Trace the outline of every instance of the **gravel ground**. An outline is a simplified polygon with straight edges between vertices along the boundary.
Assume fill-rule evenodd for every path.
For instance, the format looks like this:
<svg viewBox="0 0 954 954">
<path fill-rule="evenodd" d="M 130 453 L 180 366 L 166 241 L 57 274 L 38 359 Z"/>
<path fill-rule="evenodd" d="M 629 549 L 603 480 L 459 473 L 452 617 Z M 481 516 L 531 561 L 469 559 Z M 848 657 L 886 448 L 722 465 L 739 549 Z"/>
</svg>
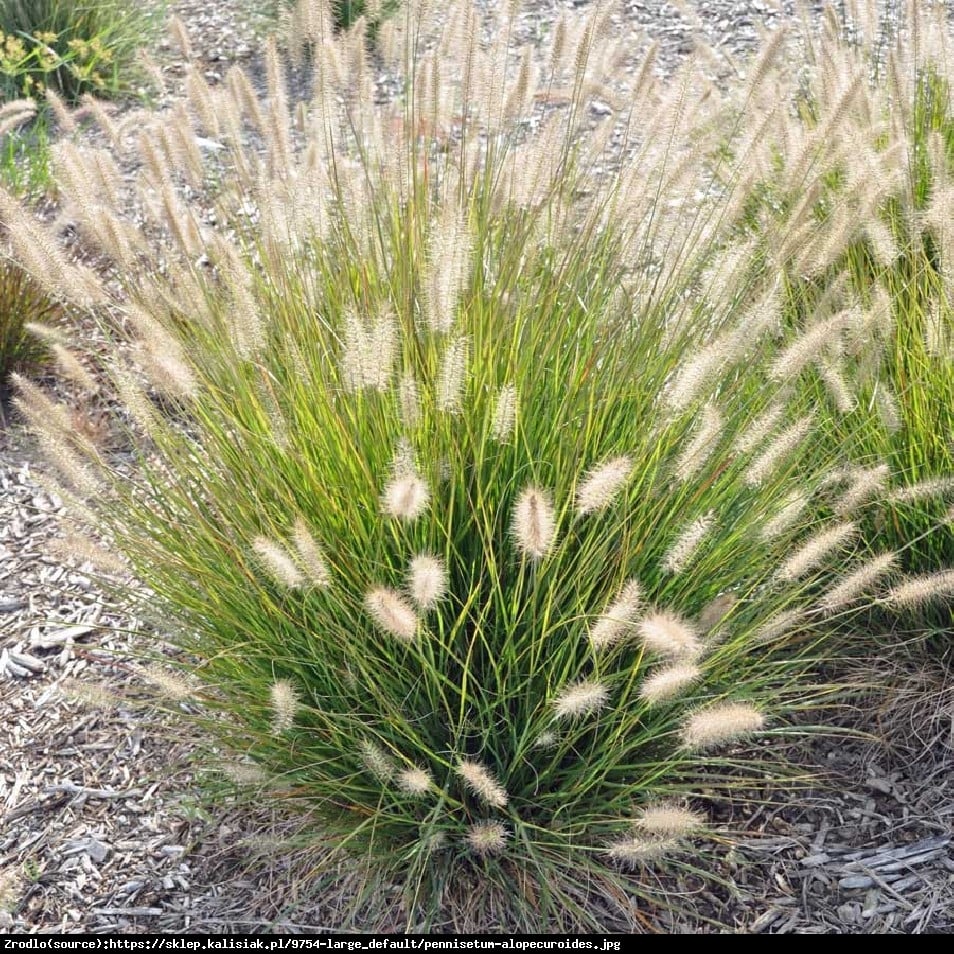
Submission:
<svg viewBox="0 0 954 954">
<path fill-rule="evenodd" d="M 755 47 L 761 30 L 777 26 L 781 21 L 783 9 L 792 9 L 790 0 L 780 6 L 775 0 L 686 0 L 680 3 L 670 3 L 663 0 L 623 0 L 617 20 L 635 23 L 650 38 L 659 42 L 658 64 L 661 71 L 670 72 L 693 47 L 695 37 L 701 37 L 708 45 L 733 62 L 743 58 Z M 256 62 L 268 21 L 256 10 L 262 7 L 253 0 L 176 0 L 170 6 L 184 23 L 195 56 L 203 62 L 205 75 L 210 82 L 220 79 L 232 64 Z M 582 9 L 590 5 L 590 0 L 524 0 L 525 19 L 528 30 L 555 22 L 561 11 Z M 179 48 L 170 38 L 161 45 L 158 58 L 174 92 L 184 71 Z M 809 7 L 816 15 L 822 6 L 820 0 L 809 0 Z"/>
<path fill-rule="evenodd" d="M 161 637 L 122 613 L 80 560 L 65 560 L 56 546 L 58 501 L 37 482 L 42 469 L 23 433 L 13 426 L 0 431 L 0 715 L 9 735 L 0 757 L 0 933 L 93 933 L 270 931 L 311 933 L 335 924 L 330 899 L 306 900 L 302 873 L 276 852 L 251 861 L 253 846 L 281 842 L 289 821 L 234 809 L 209 817 L 196 803 L 188 761 L 199 742 L 144 716 L 133 659 L 136 649 Z M 644 930 L 678 933 L 948 933 L 954 930 L 954 780 L 951 775 L 953 698 L 938 691 L 931 719 L 924 716 L 925 686 L 942 686 L 939 676 L 914 673 L 909 711 L 866 711 L 866 737 L 824 738 L 794 753 L 823 781 L 815 789 L 726 807 L 718 824 L 739 836 L 739 844 L 720 860 L 717 872 L 732 889 L 681 881 L 667 886 L 688 898 L 684 913 L 642 912 L 639 921 Z M 194 53 L 213 82 L 235 61 L 255 66 L 261 42 L 261 20 L 247 0 L 175 0 L 171 6 L 184 20 Z M 687 6 L 698 14 L 698 30 L 735 60 L 751 48 L 761 26 L 778 20 L 770 1 L 700 0 Z M 694 19 L 668 3 L 626 2 L 625 13 L 661 42 L 661 67 L 670 70 L 691 47 Z M 169 81 L 169 97 L 176 96 L 184 70 L 178 48 L 169 42 L 157 57 Z M 552 19 L 560 9 L 582 3 L 531 2 L 530 17 Z M 900 741 L 916 738 L 921 729 L 915 750 Z"/>
</svg>

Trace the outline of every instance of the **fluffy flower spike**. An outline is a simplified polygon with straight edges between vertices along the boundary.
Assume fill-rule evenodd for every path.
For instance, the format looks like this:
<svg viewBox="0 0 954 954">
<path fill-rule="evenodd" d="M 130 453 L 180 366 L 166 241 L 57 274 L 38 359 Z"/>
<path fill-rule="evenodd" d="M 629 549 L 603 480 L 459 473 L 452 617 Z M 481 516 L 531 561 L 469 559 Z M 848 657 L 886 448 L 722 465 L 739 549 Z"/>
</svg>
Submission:
<svg viewBox="0 0 954 954">
<path fill-rule="evenodd" d="M 624 584 L 616 598 L 591 628 L 588 635 L 590 645 L 597 651 L 611 647 L 624 638 L 640 611 L 642 603 L 642 590 L 637 580 L 631 579 Z"/>
<path fill-rule="evenodd" d="M 448 584 L 446 567 L 443 560 L 423 553 L 412 560 L 408 571 L 408 583 L 409 591 L 414 602 L 420 610 L 427 611 L 434 608 L 446 594 Z"/>
<path fill-rule="evenodd" d="M 470 791 L 486 804 L 498 808 L 502 808 L 506 806 L 509 800 L 507 792 L 490 770 L 480 763 L 472 760 L 461 760 L 457 767 L 457 773 L 463 780 Z"/>
<path fill-rule="evenodd" d="M 419 625 L 419 620 L 412 606 L 397 592 L 383 587 L 371 590 L 365 598 L 365 606 L 370 616 L 381 630 L 405 642 L 412 642 L 415 638 Z"/>
<path fill-rule="evenodd" d="M 609 700 L 609 690 L 604 684 L 591 680 L 582 680 L 567 687 L 557 696 L 554 702 L 554 711 L 556 719 L 574 719 L 593 713 L 605 708 Z"/>
<path fill-rule="evenodd" d="M 726 702 L 693 712 L 685 721 L 682 730 L 682 740 L 685 748 L 694 751 L 702 751 L 743 738 L 762 729 L 765 721 L 764 716 L 750 704 Z"/>
<path fill-rule="evenodd" d="M 629 456 L 621 456 L 588 471 L 576 492 L 576 502 L 577 512 L 582 516 L 606 509 L 614 501 L 626 484 L 632 471 L 633 463 Z"/>
<path fill-rule="evenodd" d="M 524 555 L 536 560 L 542 559 L 549 551 L 554 543 L 556 532 L 556 520 L 550 497 L 546 492 L 535 486 L 529 486 L 520 495 L 514 508 L 512 523 L 512 533 L 518 549 Z"/>
</svg>

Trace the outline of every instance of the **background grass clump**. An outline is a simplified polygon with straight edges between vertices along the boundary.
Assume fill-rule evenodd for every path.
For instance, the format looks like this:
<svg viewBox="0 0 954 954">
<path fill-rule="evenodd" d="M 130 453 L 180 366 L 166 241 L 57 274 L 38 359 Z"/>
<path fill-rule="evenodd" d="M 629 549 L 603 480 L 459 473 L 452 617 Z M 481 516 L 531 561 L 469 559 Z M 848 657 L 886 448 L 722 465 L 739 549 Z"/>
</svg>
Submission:
<svg viewBox="0 0 954 954">
<path fill-rule="evenodd" d="M 46 191 L 50 185 L 50 149 L 49 124 L 44 110 L 38 108 L 36 101 L 30 98 L 13 99 L 0 107 L 0 175 L 11 190 L 20 195 L 33 195 Z"/>
<path fill-rule="evenodd" d="M 864 526 L 865 538 L 900 552 L 900 565 L 911 574 L 935 575 L 936 590 L 906 607 L 904 616 L 944 627 L 950 623 L 946 569 L 954 563 L 954 536 L 950 529 L 954 489 L 954 326 L 949 288 L 952 271 L 951 197 L 952 121 L 949 100 L 949 29 L 942 6 L 918 3 L 894 18 L 883 16 L 878 3 L 859 4 L 850 24 L 830 13 L 821 32 L 794 28 L 779 36 L 779 45 L 799 50 L 813 66 L 796 89 L 780 74 L 789 58 L 770 63 L 762 89 L 787 88 L 785 112 L 763 103 L 768 131 L 753 157 L 754 202 L 740 209 L 740 234 L 777 230 L 781 219 L 789 222 L 785 241 L 794 253 L 785 268 L 791 306 L 784 324 L 801 329 L 815 344 L 807 360 L 776 365 L 777 383 L 805 388 L 818 406 L 823 437 L 846 456 L 838 480 L 856 496 L 878 502 Z M 828 241 L 796 251 L 804 235 L 827 229 Z"/>
<path fill-rule="evenodd" d="M 299 0 L 276 0 L 275 12 L 280 19 L 284 19 L 289 30 L 295 32 L 322 17 L 327 17 L 329 25 L 336 31 L 351 30 L 363 17 L 367 25 L 367 40 L 372 43 L 382 20 L 395 14 L 400 10 L 401 4 L 400 0 L 333 0 L 329 3 L 321 2 L 310 2 L 304 3 Z"/>
<path fill-rule="evenodd" d="M 26 373 L 39 367 L 49 355 L 47 345 L 29 330 L 30 323 L 48 325 L 56 320 L 60 313 L 59 305 L 39 286 L 18 263 L 3 258 L 0 262 L 0 414 L 5 419 L 7 401 L 10 397 L 11 377 L 14 373 Z"/>
<path fill-rule="evenodd" d="M 21 196 L 46 194 L 51 188 L 50 165 L 50 130 L 45 114 L 34 114 L 28 121 L 14 129 L 9 130 L 0 137 L 0 176 L 8 188 Z"/>
<path fill-rule="evenodd" d="M 814 388 L 795 386 L 817 359 L 816 329 L 792 326 L 800 294 L 792 278 L 830 256 L 830 224 L 789 201 L 753 242 L 738 226 L 762 195 L 758 173 L 776 158 L 777 42 L 755 62 L 745 89 L 719 92 L 693 60 L 667 85 L 654 79 L 652 47 L 633 71 L 621 71 L 631 46 L 611 39 L 601 7 L 593 20 L 566 17 L 541 49 L 511 46 L 513 9 L 484 24 L 471 4 L 457 4 L 445 18 L 391 17 L 377 33 L 379 63 L 370 64 L 364 34 L 333 31 L 327 5 L 312 20 L 313 89 L 308 103 L 289 104 L 281 59 L 270 45 L 264 99 L 237 70 L 215 89 L 194 69 L 187 78 L 189 106 L 145 121 L 132 149 L 140 173 L 134 196 L 114 189 L 110 152 L 62 146 L 55 156 L 65 208 L 105 263 L 97 274 L 67 260 L 41 227 L 5 198 L 14 249 L 43 288 L 99 315 L 119 315 L 107 371 L 141 451 L 141 472 L 113 471 L 106 451 L 37 389 L 24 384 L 19 401 L 63 477 L 63 498 L 108 530 L 146 587 L 192 682 L 155 681 L 174 711 L 197 720 L 226 757 L 218 777 L 242 778 L 249 795 L 306 811 L 315 844 L 332 845 L 365 880 L 359 907 L 383 885 L 399 885 L 407 927 L 498 925 L 509 930 L 594 929 L 626 922 L 630 896 L 645 894 L 642 866 L 663 859 L 697 870 L 707 857 L 707 801 L 772 774 L 773 758 L 733 747 L 752 734 L 779 733 L 834 692 L 811 684 L 826 627 L 869 602 L 903 606 L 921 581 L 898 578 L 899 551 L 862 532 L 880 494 L 850 494 L 843 469 L 867 465 L 822 439 L 827 412 Z M 404 97 L 370 111 L 377 68 L 403 78 Z M 826 187 L 831 166 L 809 162 L 796 171 L 811 196 Z M 183 189 L 216 191 L 216 215 L 201 217 Z M 855 327 L 844 318 L 822 329 L 842 342 Z M 196 137 L 227 143 L 223 156 L 203 154 Z"/>
<path fill-rule="evenodd" d="M 33 99 L 40 106 L 31 119 L 11 127 L 0 118 L 0 174 L 9 188 L 22 195 L 48 194 L 53 186 L 49 176 L 51 113 L 46 100 L 76 104 L 85 96 L 115 97 L 135 92 L 143 74 L 138 65 L 138 53 L 156 40 L 165 8 L 164 0 L 148 0 L 138 5 L 112 0 L 89 0 L 80 4 L 58 0 L 0 0 L 0 102 L 6 101 L 5 113 L 12 105 Z"/>
<path fill-rule="evenodd" d="M 162 0 L 149 0 L 145 3 L 127 3 L 122 0 L 88 0 L 78 3 L 67 0 L 1 0 L 0 5 L 0 96 L 7 98 L 29 96 L 42 97 L 47 88 L 73 103 L 86 93 L 102 96 L 114 96 L 132 90 L 137 76 L 136 61 L 138 51 L 149 44 L 159 25 L 163 8 Z"/>
</svg>

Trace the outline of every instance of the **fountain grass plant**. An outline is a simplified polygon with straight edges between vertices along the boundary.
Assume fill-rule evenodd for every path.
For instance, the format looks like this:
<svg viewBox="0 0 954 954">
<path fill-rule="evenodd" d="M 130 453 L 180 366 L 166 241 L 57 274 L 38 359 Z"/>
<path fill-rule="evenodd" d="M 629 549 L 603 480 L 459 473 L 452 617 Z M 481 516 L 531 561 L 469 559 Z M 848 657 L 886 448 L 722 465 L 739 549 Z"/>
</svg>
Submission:
<svg viewBox="0 0 954 954">
<path fill-rule="evenodd" d="M 81 233 L 115 268 L 106 278 L 66 260 L 47 233 L 7 198 L 2 204 L 17 251 L 46 288 L 109 319 L 116 345 L 108 372 L 142 454 L 132 477 L 25 381 L 19 402 L 59 471 L 76 515 L 108 530 L 146 590 L 189 683 L 154 680 L 171 711 L 202 724 L 219 755 L 208 773 L 235 780 L 247 797 L 301 809 L 315 845 L 332 845 L 364 882 L 354 897 L 361 930 L 385 923 L 374 886 L 398 885 L 405 927 L 475 927 L 472 914 L 494 909 L 498 929 L 537 931 L 634 926 L 632 900 L 650 894 L 644 866 L 666 862 L 699 872 L 717 831 L 707 831 L 706 802 L 774 777 L 773 749 L 737 748 L 741 739 L 789 733 L 794 718 L 835 696 L 811 680 L 825 624 L 879 593 L 898 600 L 894 552 L 872 552 L 859 533 L 868 497 L 848 501 L 832 482 L 842 460 L 819 435 L 816 397 L 779 379 L 813 340 L 784 326 L 792 301 L 784 272 L 793 255 L 823 254 L 828 233 L 787 220 L 765 244 L 740 244 L 734 214 L 754 198 L 747 167 L 765 129 L 758 110 L 773 49 L 759 60 L 742 95 L 719 93 L 692 60 L 669 85 L 652 77 L 652 47 L 630 73 L 617 71 L 630 46 L 611 37 L 604 8 L 589 19 L 561 18 L 544 47 L 518 46 L 512 9 L 489 24 L 468 3 L 435 20 L 413 3 L 378 29 L 379 64 L 405 93 L 370 111 L 374 79 L 361 29 L 337 35 L 327 5 L 311 4 L 312 101 L 289 105 L 278 53 L 269 51 L 267 103 L 236 70 L 218 90 L 191 72 L 188 108 L 139 125 L 140 182 L 133 198 L 118 188 L 109 152 L 57 149 L 59 185 Z M 183 187 L 215 197 L 214 216 L 183 200 Z M 783 238 L 800 226 L 798 249 Z"/>
<path fill-rule="evenodd" d="M 950 170 L 954 131 L 949 102 L 951 48 L 943 4 L 919 3 L 900 8 L 863 0 L 841 17 L 829 10 L 822 31 L 794 29 L 787 41 L 809 64 L 797 89 L 790 89 L 787 98 L 799 107 L 784 115 L 763 143 L 760 206 L 747 222 L 799 208 L 806 229 L 827 228 L 830 240 L 796 257 L 787 270 L 794 306 L 787 320 L 815 335 L 815 352 L 786 379 L 811 389 L 818 402 L 825 439 L 845 449 L 856 470 L 845 470 L 845 481 L 867 481 L 869 496 L 881 502 L 864 535 L 893 548 L 906 548 L 902 563 L 909 572 L 930 573 L 954 562 L 954 537 L 948 527 L 954 490 L 954 331 L 950 295 L 952 255 Z M 777 74 L 765 86 L 788 82 Z"/>
<path fill-rule="evenodd" d="M 785 50 L 769 62 L 759 85 L 763 133 L 751 153 L 751 199 L 731 207 L 739 241 L 759 245 L 780 233 L 789 306 L 782 319 L 786 328 L 803 332 L 802 345 L 780 353 L 771 373 L 776 386 L 803 388 L 817 407 L 820 437 L 844 454 L 844 463 L 832 480 L 843 487 L 846 502 L 866 499 L 873 505 L 862 526 L 862 536 L 873 547 L 899 553 L 899 566 L 911 576 L 910 600 L 879 603 L 869 628 L 876 637 L 871 643 L 852 640 L 860 652 L 882 652 L 885 643 L 878 633 L 936 634 L 943 652 L 949 645 L 951 583 L 947 571 L 953 560 L 954 418 L 954 327 L 950 305 L 951 248 L 951 122 L 948 93 L 952 62 L 944 5 L 925 2 L 901 6 L 862 0 L 837 13 L 827 9 L 819 31 L 803 16 L 772 37 Z M 822 230 L 825 241 L 803 241 Z M 803 63 L 793 83 L 791 63 Z"/>
</svg>

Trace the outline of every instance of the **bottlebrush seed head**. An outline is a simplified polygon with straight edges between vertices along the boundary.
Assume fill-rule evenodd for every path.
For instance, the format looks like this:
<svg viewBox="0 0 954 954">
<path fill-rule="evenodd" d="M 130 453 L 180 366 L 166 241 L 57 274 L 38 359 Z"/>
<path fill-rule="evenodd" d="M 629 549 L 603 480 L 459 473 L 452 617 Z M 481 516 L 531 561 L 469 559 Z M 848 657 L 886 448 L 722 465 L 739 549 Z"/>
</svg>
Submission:
<svg viewBox="0 0 954 954">
<path fill-rule="evenodd" d="M 293 728 L 295 716 L 300 705 L 299 695 L 295 687 L 287 680 L 278 680 L 270 686 L 270 699 L 272 711 L 272 730 L 277 735 Z"/>
<path fill-rule="evenodd" d="M 790 609 L 781 611 L 763 623 L 756 633 L 755 640 L 756 644 L 763 644 L 772 642 L 788 634 L 805 622 L 806 618 L 804 612 L 798 609 Z"/>
<path fill-rule="evenodd" d="M 845 515 L 850 513 L 879 495 L 885 488 L 891 476 L 889 467 L 884 464 L 869 468 L 862 468 L 854 472 L 850 486 L 834 504 L 833 508 L 838 515 Z"/>
<path fill-rule="evenodd" d="M 395 766 L 392 757 L 375 743 L 368 740 L 362 740 L 360 747 L 362 760 L 370 772 L 381 782 L 388 782 L 395 776 Z"/>
<path fill-rule="evenodd" d="M 640 688 L 640 697 L 649 704 L 655 704 L 669 700 L 676 697 L 694 683 L 698 681 L 702 674 L 699 667 L 690 663 L 673 665 L 656 671 L 645 677 Z"/>
<path fill-rule="evenodd" d="M 906 608 L 923 606 L 935 599 L 951 597 L 954 593 L 954 570 L 948 570 L 930 574 L 908 578 L 890 589 L 885 597 L 885 602 L 894 608 Z"/>
<path fill-rule="evenodd" d="M 606 509 L 619 494 L 629 479 L 633 465 L 632 459 L 627 456 L 621 456 L 588 471 L 576 492 L 576 503 L 577 511 L 581 516 Z"/>
<path fill-rule="evenodd" d="M 635 827 L 646 834 L 664 838 L 684 838 L 704 827 L 705 819 L 703 815 L 680 805 L 668 802 L 661 802 L 645 806 L 634 823 Z"/>
<path fill-rule="evenodd" d="M 443 561 L 435 557 L 424 554 L 416 557 L 412 560 L 409 568 L 408 581 L 409 590 L 413 600 L 420 610 L 426 611 L 432 609 L 446 594 L 448 585 L 446 569 Z"/>
<path fill-rule="evenodd" d="M 714 513 L 710 511 L 689 524 L 676 539 L 664 557 L 662 563 L 662 568 L 667 572 L 673 574 L 681 573 L 694 559 L 702 543 L 712 528 L 715 521 Z"/>
<path fill-rule="evenodd" d="M 554 543 L 556 531 L 556 521 L 549 495 L 544 491 L 534 486 L 529 486 L 522 492 L 515 505 L 512 522 L 512 531 L 518 550 L 525 555 L 533 559 L 542 559 L 549 551 Z"/>
<path fill-rule="evenodd" d="M 457 338 L 448 345 L 443 358 L 437 384 L 437 405 L 439 410 L 449 413 L 457 413 L 461 410 L 467 371 L 468 347 L 466 338 Z"/>
<path fill-rule="evenodd" d="M 402 423 L 407 432 L 412 432 L 419 424 L 421 416 L 420 394 L 416 379 L 410 374 L 405 374 L 400 380 L 398 387 L 398 399 Z"/>
<path fill-rule="evenodd" d="M 850 522 L 844 522 L 819 532 L 808 540 L 785 561 L 779 569 L 777 575 L 778 579 L 788 583 L 797 581 L 821 564 L 832 552 L 844 546 L 857 532 L 857 524 Z"/>
<path fill-rule="evenodd" d="M 386 485 L 381 500 L 382 511 L 392 518 L 411 522 L 424 512 L 430 500 L 430 492 L 426 483 L 417 474 L 408 474 L 403 476 L 393 476 Z"/>
<path fill-rule="evenodd" d="M 677 839 L 656 839 L 638 836 L 632 836 L 616 841 L 608 846 L 607 853 L 614 860 L 629 868 L 634 869 L 638 868 L 647 862 L 658 859 L 678 844 Z"/>
<path fill-rule="evenodd" d="M 688 481 L 699 472 L 715 449 L 723 431 L 723 419 L 719 408 L 710 403 L 702 408 L 700 420 L 692 437 L 688 442 L 675 464 L 675 475 L 681 481 Z"/>
<path fill-rule="evenodd" d="M 516 421 L 518 404 L 517 390 L 513 384 L 503 386 L 498 393 L 491 432 L 492 439 L 498 442 L 503 443 L 507 441 L 513 433 Z"/>
<path fill-rule="evenodd" d="M 854 602 L 873 588 L 881 578 L 897 565 L 898 558 L 896 553 L 887 553 L 878 556 L 865 563 L 823 594 L 819 601 L 820 608 L 827 613 L 831 613 Z"/>
<path fill-rule="evenodd" d="M 676 659 L 694 658 L 701 652 L 701 646 L 696 629 L 691 623 L 677 615 L 667 611 L 657 611 L 643 618 L 638 627 L 638 634 L 648 649 L 661 655 Z"/>
<path fill-rule="evenodd" d="M 407 794 L 414 796 L 421 796 L 427 793 L 432 788 L 433 780 L 429 772 L 419 767 L 413 767 L 399 771 L 396 778 L 398 787 Z"/>
<path fill-rule="evenodd" d="M 456 771 L 463 780 L 469 790 L 483 802 L 488 805 L 499 808 L 505 807 L 509 801 L 507 792 L 490 771 L 481 763 L 471 760 L 463 760 L 458 763 Z"/>
<path fill-rule="evenodd" d="M 759 711 L 749 704 L 726 702 L 703 709 L 690 714 L 683 724 L 681 736 L 684 748 L 694 751 L 701 751 L 743 738 L 764 728 L 765 718 Z"/>
<path fill-rule="evenodd" d="M 605 707 L 609 701 L 609 691 L 605 684 L 592 680 L 582 680 L 563 689 L 554 701 L 554 715 L 556 719 L 574 719 L 597 712 Z"/>
<path fill-rule="evenodd" d="M 323 588 L 328 586 L 331 580 L 329 571 L 320 547 L 311 535 L 307 522 L 299 516 L 295 522 L 293 529 L 293 538 L 300 565 L 304 568 L 310 582 L 316 586 Z"/>
<path fill-rule="evenodd" d="M 780 465 L 808 435 L 813 423 L 811 418 L 806 417 L 782 431 L 770 445 L 751 464 L 745 476 L 745 483 L 751 487 L 757 487 L 764 483 L 775 471 Z"/>
<path fill-rule="evenodd" d="M 599 618 L 590 630 L 588 636 L 591 647 L 597 651 L 611 647 L 620 641 L 630 629 L 641 608 L 641 588 L 637 580 L 630 580 L 623 587 L 614 601 Z"/>
<path fill-rule="evenodd" d="M 506 849 L 508 834 L 506 826 L 501 823 L 490 821 L 472 823 L 467 836 L 467 840 L 473 851 L 482 856 L 488 856 L 500 854 Z"/>
<path fill-rule="evenodd" d="M 549 730 L 545 730 L 538 735 L 533 744 L 534 748 L 543 749 L 553 748 L 558 742 L 558 737 L 556 733 Z"/>
<path fill-rule="evenodd" d="M 412 606 L 399 594 L 387 588 L 377 588 L 370 591 L 365 598 L 365 606 L 369 614 L 381 630 L 406 642 L 412 642 L 416 637 L 419 625 L 419 620 Z"/>
<path fill-rule="evenodd" d="M 293 560 L 280 545 L 265 537 L 257 537 L 253 542 L 253 549 L 259 560 L 262 567 L 274 581 L 280 585 L 292 588 L 302 587 L 305 579 Z"/>
</svg>

